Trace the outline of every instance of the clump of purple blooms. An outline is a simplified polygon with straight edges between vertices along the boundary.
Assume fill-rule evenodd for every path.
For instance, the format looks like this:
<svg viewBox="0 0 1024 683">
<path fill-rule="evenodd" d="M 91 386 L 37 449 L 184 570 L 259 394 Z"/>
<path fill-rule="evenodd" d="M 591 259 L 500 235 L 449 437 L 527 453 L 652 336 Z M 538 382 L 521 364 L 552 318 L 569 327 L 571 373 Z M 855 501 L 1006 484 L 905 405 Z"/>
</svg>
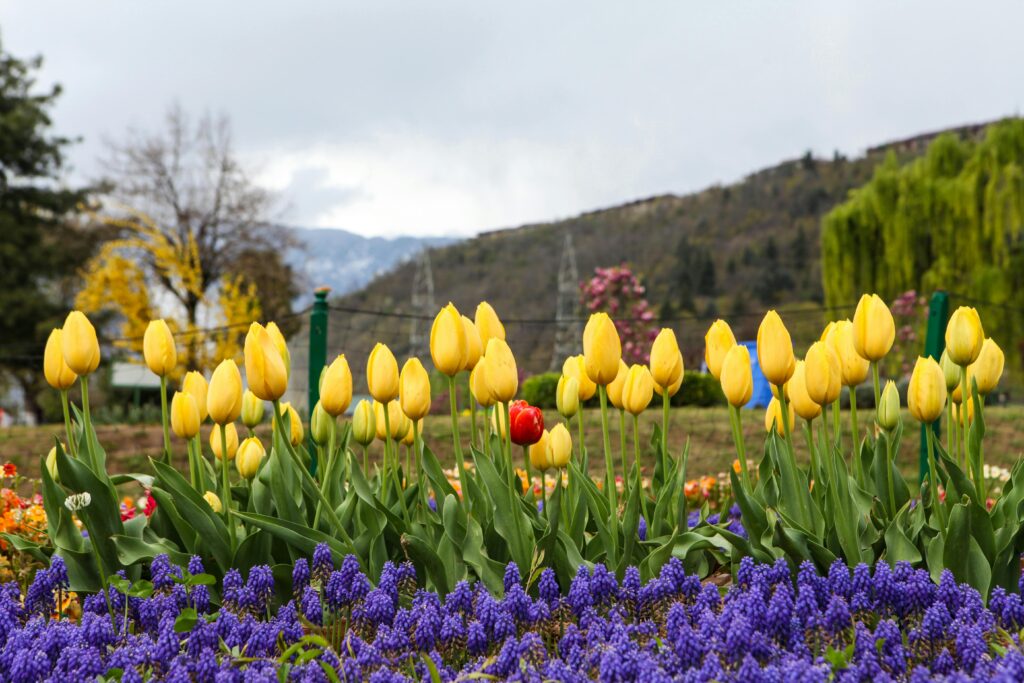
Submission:
<svg viewBox="0 0 1024 683">
<path fill-rule="evenodd" d="M 580 567 L 570 585 L 560 586 L 553 571 L 545 570 L 526 586 L 516 565 L 506 567 L 503 596 L 495 597 L 481 584 L 458 583 L 446 597 L 417 588 L 413 566 L 387 563 L 374 586 L 350 555 L 337 566 L 326 546 L 317 547 L 311 562 L 301 559 L 292 568 L 291 597 L 281 605 L 275 598 L 274 573 L 267 566 L 228 571 L 218 593 L 190 577 L 203 576 L 201 560 L 193 557 L 184 573 L 164 556 L 153 559 L 144 598 L 120 587 L 86 598 L 81 619 L 74 623 L 54 612 L 69 579 L 59 556 L 36 577 L 24 596 L 13 582 L 0 587 L 0 681 L 91 680 L 99 676 L 119 676 L 121 681 L 369 681 L 373 683 L 469 679 L 532 681 L 843 681 L 1024 681 L 1024 663 L 1019 634 L 1024 624 L 1024 609 L 1019 594 L 996 589 L 986 608 L 978 592 L 944 572 L 939 583 L 907 564 L 848 567 L 837 561 L 823 577 L 807 562 L 794 573 L 783 560 L 761 566 L 745 558 L 728 590 L 700 581 L 673 558 L 646 584 L 635 567 L 627 569 L 621 581 L 602 565 Z"/>
</svg>

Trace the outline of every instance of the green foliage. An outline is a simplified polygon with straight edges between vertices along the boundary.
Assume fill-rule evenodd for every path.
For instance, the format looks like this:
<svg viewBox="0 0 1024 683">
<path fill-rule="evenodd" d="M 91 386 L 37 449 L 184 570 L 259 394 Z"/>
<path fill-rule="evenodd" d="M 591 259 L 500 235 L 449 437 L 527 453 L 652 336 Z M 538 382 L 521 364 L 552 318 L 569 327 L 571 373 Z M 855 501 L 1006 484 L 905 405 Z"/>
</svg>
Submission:
<svg viewBox="0 0 1024 683">
<path fill-rule="evenodd" d="M 557 372 L 549 372 L 531 376 L 524 381 L 522 387 L 522 397 L 530 404 L 545 409 L 556 409 L 557 387 L 561 375 Z"/>
<path fill-rule="evenodd" d="M 726 400 L 719 383 L 711 374 L 692 371 L 685 371 L 684 380 L 678 392 L 672 398 L 671 403 L 675 406 L 692 406 L 705 407 L 726 405 Z M 658 397 L 654 398 L 658 401 Z"/>
</svg>

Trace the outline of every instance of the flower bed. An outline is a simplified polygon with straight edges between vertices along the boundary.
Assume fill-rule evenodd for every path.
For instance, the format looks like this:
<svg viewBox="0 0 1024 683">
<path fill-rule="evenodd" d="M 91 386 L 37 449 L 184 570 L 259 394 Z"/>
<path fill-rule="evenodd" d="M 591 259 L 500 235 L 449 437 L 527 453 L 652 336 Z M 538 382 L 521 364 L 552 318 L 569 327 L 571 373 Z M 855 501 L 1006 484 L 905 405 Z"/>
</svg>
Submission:
<svg viewBox="0 0 1024 683">
<path fill-rule="evenodd" d="M 1019 596 L 997 589 L 986 609 L 978 592 L 944 572 L 939 584 L 907 564 L 848 567 L 836 561 L 825 577 L 806 564 L 794 576 L 782 559 L 771 566 L 742 561 L 734 584 L 725 590 L 686 573 L 678 560 L 669 561 L 655 578 L 642 585 L 637 569 L 628 569 L 621 583 L 600 564 L 590 573 L 583 567 L 562 591 L 551 569 L 538 574 L 525 587 L 514 564 L 505 569 L 503 597 L 494 597 L 481 583 L 460 582 L 446 597 L 418 589 L 413 566 L 388 564 L 374 587 L 351 555 L 335 568 L 328 547 L 318 546 L 311 562 L 301 559 L 292 567 L 290 587 L 266 566 L 255 566 L 245 578 L 236 570 L 229 571 L 218 591 L 195 557 L 183 571 L 160 555 L 150 565 L 150 581 L 114 581 L 107 604 L 102 593 L 85 598 L 81 619 L 70 620 L 60 605 L 69 577 L 61 559 L 39 572 L 23 598 L 14 583 L 0 590 L 0 668 L 6 681 L 35 681 L 55 677 L 78 681 L 103 675 L 131 682 L 155 678 L 177 681 L 293 680 L 302 681 L 516 680 L 533 681 L 739 681 L 984 680 L 1017 681 L 1024 677 L 1024 658 L 1017 633 L 1024 624 L 1024 609 Z M 275 587 L 285 592 L 286 601 L 275 600 Z M 212 598 L 218 596 L 223 606 L 214 610 Z"/>
</svg>

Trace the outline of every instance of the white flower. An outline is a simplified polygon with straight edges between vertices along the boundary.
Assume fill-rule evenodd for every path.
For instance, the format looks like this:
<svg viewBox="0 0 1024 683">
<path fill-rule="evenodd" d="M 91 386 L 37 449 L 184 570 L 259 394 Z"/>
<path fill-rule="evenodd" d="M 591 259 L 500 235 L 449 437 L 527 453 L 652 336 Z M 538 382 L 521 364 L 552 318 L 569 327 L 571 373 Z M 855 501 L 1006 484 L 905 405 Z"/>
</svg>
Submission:
<svg viewBox="0 0 1024 683">
<path fill-rule="evenodd" d="M 83 492 L 78 494 L 74 494 L 67 497 L 64 504 L 67 509 L 73 513 L 90 505 L 91 501 L 91 494 L 87 492 Z"/>
</svg>

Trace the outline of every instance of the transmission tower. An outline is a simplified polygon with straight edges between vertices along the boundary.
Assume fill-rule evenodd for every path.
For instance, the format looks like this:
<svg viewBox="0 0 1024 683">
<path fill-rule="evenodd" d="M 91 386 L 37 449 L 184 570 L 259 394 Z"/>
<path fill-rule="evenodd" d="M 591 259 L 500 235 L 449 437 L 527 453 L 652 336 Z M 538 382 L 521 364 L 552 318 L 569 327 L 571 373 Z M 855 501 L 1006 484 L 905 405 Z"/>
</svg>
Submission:
<svg viewBox="0 0 1024 683">
<path fill-rule="evenodd" d="M 424 249 L 416 256 L 416 270 L 412 285 L 411 296 L 412 311 L 414 315 L 426 317 L 412 317 L 410 321 L 409 344 L 409 354 L 422 357 L 429 353 L 429 328 L 430 317 L 436 313 L 434 299 L 434 285 L 428 247 Z"/>
<path fill-rule="evenodd" d="M 551 368 L 556 371 L 561 368 L 565 358 L 576 353 L 581 341 L 582 332 L 579 309 L 579 277 L 571 234 L 566 232 L 558 275 L 558 294 L 556 318 L 556 327 Z"/>
</svg>

